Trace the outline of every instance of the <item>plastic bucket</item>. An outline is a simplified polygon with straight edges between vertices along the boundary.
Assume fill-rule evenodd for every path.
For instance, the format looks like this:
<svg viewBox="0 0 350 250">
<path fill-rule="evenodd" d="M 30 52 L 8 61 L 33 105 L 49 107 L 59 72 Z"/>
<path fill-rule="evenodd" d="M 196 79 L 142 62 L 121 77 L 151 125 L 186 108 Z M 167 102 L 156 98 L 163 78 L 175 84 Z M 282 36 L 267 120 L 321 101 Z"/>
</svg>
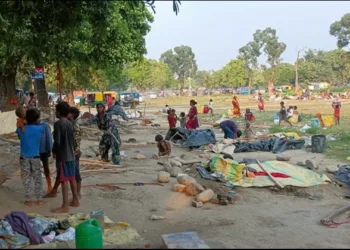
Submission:
<svg viewBox="0 0 350 250">
<path fill-rule="evenodd" d="M 98 222 L 95 219 L 91 219 L 86 221 L 79 224 L 76 228 L 76 233 L 75 237 L 76 245 L 76 249 L 103 249 L 103 241 L 102 230 Z"/>
</svg>

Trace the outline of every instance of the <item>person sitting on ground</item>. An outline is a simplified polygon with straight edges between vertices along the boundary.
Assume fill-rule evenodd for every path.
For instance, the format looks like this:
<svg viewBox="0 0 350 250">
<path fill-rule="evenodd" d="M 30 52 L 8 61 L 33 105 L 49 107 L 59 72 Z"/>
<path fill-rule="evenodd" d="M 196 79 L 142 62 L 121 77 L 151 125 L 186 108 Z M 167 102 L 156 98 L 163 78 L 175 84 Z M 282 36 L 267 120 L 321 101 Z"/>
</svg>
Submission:
<svg viewBox="0 0 350 250">
<path fill-rule="evenodd" d="M 280 105 L 281 107 L 279 113 L 278 112 L 279 118 L 279 126 L 280 126 L 282 121 L 284 121 L 288 123 L 292 126 L 293 126 L 287 119 L 287 113 L 286 109 L 284 105 L 284 104 L 283 100 L 281 103 L 280 101 Z"/>
<path fill-rule="evenodd" d="M 244 132 L 244 137 L 248 139 L 252 139 L 253 137 L 253 132 L 251 128 L 249 123 L 246 123 L 246 126 Z"/>
<path fill-rule="evenodd" d="M 158 134 L 157 136 L 156 134 L 155 140 L 157 143 L 158 151 L 159 149 L 158 156 L 164 156 L 168 155 L 168 157 L 171 153 L 171 145 L 169 141 L 163 139 L 163 136 Z"/>
<path fill-rule="evenodd" d="M 172 110 L 169 109 L 167 112 L 168 114 L 168 118 L 169 128 L 171 129 L 176 127 L 176 118 L 175 118 L 173 113 Z"/>
<path fill-rule="evenodd" d="M 245 121 L 255 121 L 256 120 L 253 114 L 248 107 L 246 110 L 245 117 Z"/>
<path fill-rule="evenodd" d="M 26 117 L 26 112 L 23 106 L 20 106 L 16 108 L 15 113 L 18 118 L 17 121 L 16 125 L 18 129 L 19 127 L 24 134 L 25 132 L 25 125 L 27 124 Z"/>
<path fill-rule="evenodd" d="M 287 121 L 289 121 L 292 117 L 294 113 L 294 111 L 293 106 L 289 106 L 289 108 L 287 110 Z"/>
<path fill-rule="evenodd" d="M 31 207 L 32 203 L 33 193 L 32 182 L 34 182 L 34 193 L 36 197 L 37 201 L 37 205 L 43 205 L 43 187 L 41 175 L 40 154 L 39 156 L 40 147 L 40 143 L 41 137 L 43 133 L 43 128 L 40 126 L 36 126 L 37 123 L 40 117 L 40 112 L 35 107 L 26 111 L 26 115 L 27 125 L 25 125 L 26 133 L 23 133 L 21 129 L 17 128 L 16 132 L 20 140 L 20 156 L 21 178 L 23 183 L 26 202 L 25 200 L 24 204 Z"/>
<path fill-rule="evenodd" d="M 163 107 L 163 113 L 167 113 L 170 108 L 168 105 L 165 105 L 164 109 Z"/>
<path fill-rule="evenodd" d="M 180 123 L 180 127 L 182 128 L 186 128 L 186 116 L 185 112 L 181 112 L 180 115 L 180 116 L 181 117 L 177 118 Z"/>
</svg>

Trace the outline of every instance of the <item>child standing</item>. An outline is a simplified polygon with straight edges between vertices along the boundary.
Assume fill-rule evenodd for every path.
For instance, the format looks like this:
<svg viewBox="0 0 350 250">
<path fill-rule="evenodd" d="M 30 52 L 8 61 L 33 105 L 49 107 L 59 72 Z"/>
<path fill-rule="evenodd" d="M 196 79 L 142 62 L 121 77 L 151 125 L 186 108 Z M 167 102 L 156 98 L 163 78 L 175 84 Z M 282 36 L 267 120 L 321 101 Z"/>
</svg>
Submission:
<svg viewBox="0 0 350 250">
<path fill-rule="evenodd" d="M 74 134 L 75 145 L 74 149 L 75 159 L 75 178 L 77 185 L 77 193 L 80 200 L 81 198 L 81 182 L 82 180 L 80 174 L 80 169 L 79 165 L 81 154 L 80 146 L 81 142 L 81 129 L 77 122 L 80 112 L 78 108 L 74 107 L 70 107 L 70 112 L 68 118 L 72 123 L 73 124 Z"/>
<path fill-rule="evenodd" d="M 164 156 L 172 154 L 171 153 L 171 145 L 169 141 L 164 140 L 162 135 L 156 135 L 155 140 L 157 142 L 157 146 L 159 151 L 158 155 L 160 156 Z"/>
<path fill-rule="evenodd" d="M 213 113 L 213 106 L 214 104 L 212 99 L 210 99 L 209 102 L 209 110 L 212 115 Z"/>
<path fill-rule="evenodd" d="M 16 108 L 15 113 L 18 118 L 17 121 L 16 125 L 18 129 L 19 127 L 24 134 L 25 132 L 25 126 L 27 122 L 26 121 L 26 112 L 23 106 L 20 106 Z"/>
<path fill-rule="evenodd" d="M 21 129 L 17 128 L 16 132 L 20 140 L 20 155 L 21 177 L 24 186 L 25 192 L 25 196 L 26 200 L 23 204 L 30 206 L 32 205 L 32 198 L 33 192 L 32 187 L 32 183 L 34 180 L 34 193 L 36 197 L 37 201 L 37 205 L 43 205 L 43 197 L 40 160 L 39 150 L 40 148 L 40 140 L 43 133 L 43 128 L 40 126 L 36 126 L 37 123 L 40 117 L 40 111 L 35 108 L 33 108 L 26 111 L 27 126 L 25 124 L 26 133 L 23 133 Z"/>
<path fill-rule="evenodd" d="M 284 104 L 283 100 L 281 103 L 280 101 L 280 105 L 281 107 L 279 113 L 279 126 L 280 126 L 282 121 L 286 121 L 288 123 L 292 126 L 292 125 L 287 119 L 287 113 L 286 109 L 284 105 Z"/>
<path fill-rule="evenodd" d="M 43 129 L 43 133 L 41 137 L 40 146 L 40 159 L 43 165 L 44 171 L 45 176 L 47 184 L 47 192 L 50 193 L 52 189 L 52 188 L 49 165 L 49 157 L 51 156 L 52 146 L 52 139 L 51 128 L 49 124 L 45 122 L 41 121 L 38 125 L 42 127 Z"/>
<path fill-rule="evenodd" d="M 178 119 L 180 123 L 180 127 L 182 128 L 186 128 L 186 116 L 184 112 L 182 112 L 181 111 L 180 116 Z"/>
<path fill-rule="evenodd" d="M 250 139 L 254 138 L 253 137 L 253 132 L 251 128 L 249 123 L 246 123 L 246 126 L 244 132 L 245 138 Z"/>
<path fill-rule="evenodd" d="M 173 111 L 169 109 L 167 112 L 168 114 L 168 118 L 169 128 L 171 129 L 176 127 L 176 119 L 173 112 L 171 112 Z"/>
<path fill-rule="evenodd" d="M 334 107 L 334 111 L 335 123 L 338 125 L 340 125 L 340 105 L 335 105 Z"/>
<path fill-rule="evenodd" d="M 63 202 L 61 207 L 52 211 L 55 213 L 65 213 L 69 212 L 69 206 L 79 207 L 80 206 L 78 198 L 77 189 L 75 178 L 75 160 L 74 149 L 75 145 L 74 136 L 74 131 L 72 123 L 67 119 L 70 111 L 70 107 L 67 102 L 61 102 L 56 105 L 56 116 L 59 120 L 55 122 L 54 129 L 53 138 L 54 136 L 53 150 L 52 150 L 55 155 L 56 159 L 56 169 L 59 180 L 62 187 L 62 192 Z M 69 203 L 68 198 L 68 181 L 70 184 L 70 188 L 72 192 L 73 196 L 73 200 Z"/>
<path fill-rule="evenodd" d="M 255 121 L 256 120 L 253 114 L 250 110 L 251 109 L 246 109 L 245 117 L 245 121 Z"/>
</svg>

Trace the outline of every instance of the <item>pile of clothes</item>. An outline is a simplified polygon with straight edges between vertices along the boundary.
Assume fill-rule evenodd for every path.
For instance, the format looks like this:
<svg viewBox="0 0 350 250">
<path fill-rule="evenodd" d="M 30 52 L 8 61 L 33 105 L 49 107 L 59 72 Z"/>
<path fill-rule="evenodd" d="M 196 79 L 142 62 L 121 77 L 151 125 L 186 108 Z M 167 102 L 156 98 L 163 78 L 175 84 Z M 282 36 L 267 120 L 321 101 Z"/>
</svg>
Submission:
<svg viewBox="0 0 350 250">
<path fill-rule="evenodd" d="M 7 214 L 4 219 L 0 219 L 0 248 L 5 249 L 22 248 L 29 245 L 36 245 L 40 244 L 49 243 L 56 239 L 57 240 L 73 240 L 75 236 L 75 231 L 70 225 L 68 220 L 59 221 L 56 223 L 49 221 L 39 217 L 31 217 L 27 214 L 23 212 L 12 212 Z"/>
</svg>

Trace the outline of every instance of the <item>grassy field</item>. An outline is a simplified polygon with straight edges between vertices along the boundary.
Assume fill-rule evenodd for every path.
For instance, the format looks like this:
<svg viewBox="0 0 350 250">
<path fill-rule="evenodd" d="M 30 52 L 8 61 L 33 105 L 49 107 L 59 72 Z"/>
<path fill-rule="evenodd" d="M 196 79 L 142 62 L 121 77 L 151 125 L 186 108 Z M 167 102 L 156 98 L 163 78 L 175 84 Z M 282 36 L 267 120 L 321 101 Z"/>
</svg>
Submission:
<svg viewBox="0 0 350 250">
<path fill-rule="evenodd" d="M 279 102 L 270 101 L 265 101 L 265 112 L 257 112 L 257 102 L 253 98 L 246 96 L 238 96 L 242 112 L 247 108 L 251 109 L 256 117 L 256 124 L 270 125 L 271 127 L 268 132 L 272 133 L 283 132 L 296 132 L 301 135 L 311 135 L 316 134 L 331 135 L 337 139 L 335 140 L 328 140 L 326 155 L 329 157 L 344 160 L 350 156 L 350 100 L 342 100 L 341 119 L 341 124 L 338 126 L 334 126 L 323 129 L 310 129 L 304 133 L 300 133 L 300 128 L 309 122 L 311 118 L 315 117 L 316 112 L 324 115 L 333 114 L 333 111 L 330 100 L 310 100 L 306 101 L 284 100 L 286 106 L 298 106 L 298 111 L 303 115 L 303 121 L 292 127 L 285 123 L 280 127 L 273 124 L 273 116 L 279 111 Z M 147 106 L 162 108 L 165 104 L 176 107 L 189 107 L 189 101 L 194 98 L 198 103 L 200 105 L 208 104 L 210 98 L 206 96 L 197 96 L 195 97 L 172 97 L 156 99 L 147 102 Z M 202 115 L 199 117 L 202 122 L 208 122 L 220 119 L 222 113 L 226 113 L 228 109 L 232 107 L 231 100 L 232 96 L 228 95 L 220 95 L 216 96 L 212 96 L 214 103 L 215 117 L 210 117 L 206 115 Z M 237 123 L 243 125 L 244 123 L 243 119 L 236 119 Z"/>
</svg>

